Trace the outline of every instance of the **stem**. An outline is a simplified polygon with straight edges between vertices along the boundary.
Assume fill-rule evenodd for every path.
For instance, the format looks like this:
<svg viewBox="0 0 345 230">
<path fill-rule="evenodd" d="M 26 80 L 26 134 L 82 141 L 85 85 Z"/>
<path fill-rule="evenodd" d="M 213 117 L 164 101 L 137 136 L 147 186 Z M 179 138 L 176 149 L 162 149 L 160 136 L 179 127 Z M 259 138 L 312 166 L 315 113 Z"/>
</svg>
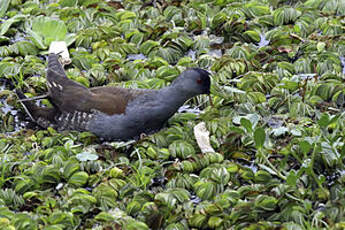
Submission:
<svg viewBox="0 0 345 230">
<path fill-rule="evenodd" d="M 258 153 L 259 151 L 260 156 L 262 156 L 262 157 L 266 163 L 269 167 L 270 168 L 273 170 L 280 179 L 285 180 L 287 179 L 286 176 L 282 175 L 275 167 L 268 159 L 266 155 L 263 153 L 262 148 L 259 148 Z"/>
<path fill-rule="evenodd" d="M 309 167 L 310 173 L 313 178 L 316 182 L 320 189 L 322 189 L 324 192 L 324 189 L 322 185 L 316 175 L 313 169 L 313 167 L 315 159 L 317 148 L 317 146 L 319 145 L 315 144 L 314 145 L 313 151 L 311 157 L 311 162 Z M 320 138 L 319 136 L 319 139 L 316 141 L 318 142 Z"/>
</svg>

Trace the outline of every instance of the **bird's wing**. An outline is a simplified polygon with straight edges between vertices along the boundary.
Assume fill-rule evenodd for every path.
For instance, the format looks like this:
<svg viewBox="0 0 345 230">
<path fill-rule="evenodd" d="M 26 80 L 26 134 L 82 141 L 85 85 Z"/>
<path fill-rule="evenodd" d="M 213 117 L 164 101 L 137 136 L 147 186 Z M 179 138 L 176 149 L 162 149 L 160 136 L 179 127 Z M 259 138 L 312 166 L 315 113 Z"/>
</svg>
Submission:
<svg viewBox="0 0 345 230">
<path fill-rule="evenodd" d="M 111 115 L 114 114 L 121 114 L 125 112 L 127 104 L 139 96 L 146 93 L 150 92 L 150 90 L 133 89 L 129 89 L 110 86 L 102 86 L 100 87 L 96 87 L 90 88 L 91 93 L 95 95 L 96 99 L 97 97 L 99 101 L 104 101 L 105 104 L 109 104 L 111 106 L 106 106 L 108 107 L 101 112 Z"/>
<path fill-rule="evenodd" d="M 128 102 L 144 92 L 144 90 L 127 89 L 115 87 L 96 87 L 89 89 L 82 85 L 68 78 L 65 73 L 63 68 L 58 59 L 58 55 L 54 54 L 50 54 L 48 60 L 47 83 L 49 90 L 49 98 L 52 104 L 62 112 L 73 113 L 77 111 L 82 112 L 90 113 L 94 110 L 110 115 L 117 114 L 121 114 L 125 112 Z"/>
<path fill-rule="evenodd" d="M 32 121 L 36 122 L 39 125 L 44 128 L 46 128 L 54 122 L 54 117 L 58 112 L 55 108 L 41 107 L 37 106 L 35 103 L 30 100 L 24 100 L 27 99 L 23 92 L 19 89 L 16 89 L 15 92 L 17 96 L 20 100 L 19 101 L 22 105 L 26 113 L 28 114 Z"/>
</svg>

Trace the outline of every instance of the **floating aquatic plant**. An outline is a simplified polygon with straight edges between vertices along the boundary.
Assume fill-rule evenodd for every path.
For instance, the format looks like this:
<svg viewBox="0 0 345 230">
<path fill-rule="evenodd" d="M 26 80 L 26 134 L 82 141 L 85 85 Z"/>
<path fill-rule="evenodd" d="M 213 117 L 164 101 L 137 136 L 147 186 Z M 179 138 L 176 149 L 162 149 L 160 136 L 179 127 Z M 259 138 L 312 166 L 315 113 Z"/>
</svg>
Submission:
<svg viewBox="0 0 345 230">
<path fill-rule="evenodd" d="M 32 24 L 31 29 L 27 28 L 26 30 L 30 37 L 32 41 L 38 48 L 43 49 L 47 49 L 52 41 L 65 41 L 68 47 L 72 43 L 73 43 L 75 39 L 75 35 L 72 33 L 67 33 L 67 27 L 63 21 L 57 19 L 53 19 L 50 17 L 42 16 L 38 16 L 32 20 Z"/>
<path fill-rule="evenodd" d="M 345 103 L 344 72 L 344 58 L 345 54 L 344 27 L 345 2 L 337 0 L 277 1 L 223 1 L 113 1 L 85 0 L 38 1 L 2 0 L 0 6 L 0 221 L 1 229 L 215 229 L 344 229 L 344 158 L 345 152 L 343 107 Z M 67 76 L 88 87 L 104 85 L 157 89 L 167 85 L 188 67 L 202 67 L 212 72 L 212 107 L 204 96 L 188 102 L 168 123 L 166 128 L 139 141 L 103 143 L 89 132 L 59 132 L 51 128 L 41 130 L 30 125 L 12 89 L 19 87 L 29 96 L 38 96 L 47 92 L 45 76 L 46 61 L 44 56 L 51 42 L 57 40 L 67 42 L 73 63 L 65 66 Z M 210 152 L 202 152 L 194 135 L 194 127 L 202 121 L 209 133 Z M 36 102 L 50 107 L 46 99 Z"/>
</svg>

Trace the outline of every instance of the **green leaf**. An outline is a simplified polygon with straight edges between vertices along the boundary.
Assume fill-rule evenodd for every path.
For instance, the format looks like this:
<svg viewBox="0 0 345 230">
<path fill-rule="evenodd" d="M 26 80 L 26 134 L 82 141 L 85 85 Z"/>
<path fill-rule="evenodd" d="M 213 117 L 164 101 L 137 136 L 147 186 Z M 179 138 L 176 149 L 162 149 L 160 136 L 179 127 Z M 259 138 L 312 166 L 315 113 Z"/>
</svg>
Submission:
<svg viewBox="0 0 345 230">
<path fill-rule="evenodd" d="M 215 184 L 211 182 L 198 181 L 195 185 L 196 191 L 197 196 L 204 200 L 206 200 L 211 199 L 215 194 L 216 190 Z"/>
<path fill-rule="evenodd" d="M 179 74 L 179 71 L 177 69 L 169 67 L 170 66 L 162 66 L 158 68 L 156 72 L 156 77 L 164 79 L 170 79 L 168 80 L 176 78 Z"/>
<path fill-rule="evenodd" d="M 3 23 L 0 26 L 0 35 L 4 35 L 8 30 L 11 26 L 13 24 L 17 22 L 21 21 L 27 17 L 24 15 L 18 14 L 20 15 L 15 15 L 15 16 L 7 20 Z"/>
<path fill-rule="evenodd" d="M 69 184 L 72 184 L 76 186 L 82 186 L 86 184 L 89 177 L 89 175 L 85 172 L 80 171 L 82 172 L 77 172 L 72 175 L 68 181 Z"/>
<path fill-rule="evenodd" d="M 110 186 L 105 183 L 102 183 L 96 187 L 93 191 L 93 195 L 97 198 L 98 203 L 104 208 L 112 208 L 117 207 L 117 199 L 116 199 L 118 195 L 117 191 L 115 190 Z"/>
<path fill-rule="evenodd" d="M 148 55 L 152 50 L 154 48 L 160 45 L 160 43 L 156 41 L 148 40 L 143 43 L 142 44 L 140 47 L 140 52 L 144 54 L 144 55 Z"/>
<path fill-rule="evenodd" d="M 204 157 L 208 159 L 211 164 L 214 163 L 219 163 L 223 162 L 224 158 L 224 156 L 223 155 L 219 153 L 214 152 L 212 153 L 208 153 L 204 154 Z"/>
<path fill-rule="evenodd" d="M 267 211 L 273 211 L 275 209 L 278 202 L 278 201 L 275 197 L 264 195 L 259 195 L 255 200 L 255 207 L 260 208 Z"/>
<path fill-rule="evenodd" d="M 34 18 L 32 22 L 32 26 L 31 30 L 29 29 L 28 28 L 28 32 L 31 37 L 31 40 L 41 49 L 45 49 L 49 46 L 52 41 L 66 41 L 66 44 L 69 45 L 74 42 L 75 38 L 75 34 L 67 34 L 67 28 L 63 21 L 59 20 L 52 19 L 51 17 L 41 16 L 39 16 Z"/>
<path fill-rule="evenodd" d="M 27 32 L 30 37 L 30 38 L 35 45 L 40 49 L 47 49 L 47 47 L 44 43 L 43 38 L 37 33 L 29 29 L 27 29 Z"/>
<path fill-rule="evenodd" d="M 16 213 L 12 219 L 12 223 L 14 224 L 15 228 L 9 228 L 10 230 L 15 229 L 38 229 L 38 224 L 36 219 L 32 218 L 29 214 L 25 213 Z"/>
<path fill-rule="evenodd" d="M 137 17 L 136 16 L 135 12 L 129 11 L 120 11 L 114 15 L 116 16 L 115 17 L 121 20 L 122 21 L 129 19 L 133 19 Z"/>
<path fill-rule="evenodd" d="M 51 41 L 59 41 L 64 40 L 65 37 L 67 33 L 67 29 L 63 21 L 51 19 L 50 17 L 40 16 L 34 19 L 32 23 L 32 30 L 45 38 L 46 43 L 44 44 L 49 45 Z"/>
<path fill-rule="evenodd" d="M 243 117 L 242 117 L 240 121 L 242 127 L 243 126 L 247 131 L 247 132 L 251 133 L 252 131 L 252 123 L 247 119 Z"/>
<path fill-rule="evenodd" d="M 318 125 L 319 124 L 321 128 L 325 128 L 329 125 L 330 121 L 330 118 L 328 114 L 327 113 L 323 113 L 318 121 Z"/>
<path fill-rule="evenodd" d="M 297 183 L 298 176 L 294 170 L 290 170 L 288 177 L 287 175 L 287 179 L 286 181 L 288 185 L 292 186 L 296 186 L 296 181 Z"/>
<path fill-rule="evenodd" d="M 255 104 L 257 104 L 262 103 L 266 101 L 266 97 L 263 93 L 259 92 L 248 92 L 247 94 L 251 99 L 251 101 Z"/>
<path fill-rule="evenodd" d="M 260 119 L 260 116 L 257 114 L 248 114 L 245 116 L 236 116 L 233 118 L 233 122 L 236 124 L 242 124 L 240 123 L 242 118 L 244 118 L 250 121 L 252 125 L 252 128 L 255 128 L 257 124 Z"/>
<path fill-rule="evenodd" d="M 249 36 L 251 40 L 255 42 L 259 42 L 261 38 L 260 39 L 260 35 L 257 31 L 249 30 L 250 31 L 246 31 L 242 34 Z"/>
<path fill-rule="evenodd" d="M 211 216 L 208 221 L 208 226 L 212 228 L 213 229 L 220 226 L 223 222 L 223 219 L 219 217 L 215 216 Z"/>
<path fill-rule="evenodd" d="M 183 230 L 187 228 L 181 223 L 171 223 L 173 224 L 169 224 L 165 229 L 166 230 Z"/>
<path fill-rule="evenodd" d="M 254 180 L 259 183 L 269 183 L 269 182 L 272 178 L 271 174 L 266 171 L 262 170 L 258 170 L 255 174 Z"/>
<path fill-rule="evenodd" d="M 130 230 L 148 230 L 150 229 L 145 223 L 133 220 L 132 220 L 128 223 L 127 223 L 123 229 Z"/>
<path fill-rule="evenodd" d="M 294 8 L 290 7 L 281 7 L 283 8 L 279 8 L 273 12 L 273 16 L 274 22 L 276 25 L 281 25 L 290 23 L 295 21 L 302 13 Z"/>
<path fill-rule="evenodd" d="M 185 172 L 193 172 L 194 170 L 194 168 L 192 162 L 188 161 L 189 160 L 185 160 L 181 162 L 180 165 L 181 169 Z"/>
<path fill-rule="evenodd" d="M 225 185 L 229 182 L 230 176 L 229 172 L 223 167 L 218 168 L 212 169 L 210 177 L 212 179 L 218 184 Z"/>
<path fill-rule="evenodd" d="M 200 229 L 200 228 L 204 226 L 205 222 L 207 221 L 207 217 L 205 215 L 199 214 L 194 214 L 189 220 L 189 222 L 192 227 L 196 227 Z"/>
<path fill-rule="evenodd" d="M 174 141 L 173 143 L 169 145 L 169 150 L 171 153 L 173 157 L 179 157 L 183 159 L 190 157 L 195 154 L 195 150 L 193 146 L 189 143 L 185 141 Z"/>
<path fill-rule="evenodd" d="M 303 4 L 306 6 L 312 8 L 318 8 L 320 4 L 322 1 L 320 0 L 308 0 Z"/>
<path fill-rule="evenodd" d="M 301 150 L 305 155 L 309 153 L 309 152 L 312 148 L 312 146 L 308 141 L 302 140 L 304 141 L 299 142 L 299 146 Z"/>
<path fill-rule="evenodd" d="M 91 207 L 97 203 L 97 202 L 96 198 L 91 195 L 87 194 L 88 192 L 85 190 L 81 189 L 77 189 L 76 192 L 75 191 L 70 199 L 69 197 L 69 203 L 71 208 L 71 212 L 74 213 L 84 213 L 84 214 L 90 211 Z"/>
<path fill-rule="evenodd" d="M 176 205 L 177 201 L 177 199 L 171 194 L 167 192 L 163 192 L 155 195 L 155 199 L 154 197 L 156 204 L 159 200 L 159 203 L 164 205 L 168 207 L 170 208 L 168 209 L 174 209 Z"/>
<path fill-rule="evenodd" d="M 61 210 L 56 210 L 49 216 L 48 220 L 50 224 L 64 224 L 65 226 L 69 224 L 73 221 L 73 218 L 72 213 L 60 211 Z"/>
<path fill-rule="evenodd" d="M 318 42 L 317 44 L 317 48 L 318 52 L 323 52 L 326 46 L 326 43 L 322 42 Z"/>
<path fill-rule="evenodd" d="M 16 43 L 15 44 L 16 48 L 17 47 L 19 54 L 23 56 L 30 55 L 36 55 L 38 54 L 38 50 L 34 44 L 30 42 L 26 41 L 21 41 Z"/>
<path fill-rule="evenodd" d="M 72 7 L 77 5 L 78 0 L 59 0 L 59 3 L 61 7 Z"/>
<path fill-rule="evenodd" d="M 299 82 L 294 81 L 286 79 L 283 79 L 282 82 L 281 86 L 279 86 L 285 89 L 291 90 L 292 91 L 297 90 L 299 86 Z"/>
<path fill-rule="evenodd" d="M 123 175 L 123 170 L 117 167 L 114 167 L 110 170 L 109 175 L 114 178 L 122 177 Z"/>
<path fill-rule="evenodd" d="M 105 212 L 101 212 L 95 216 L 95 218 L 97 221 L 108 222 L 112 221 L 116 218 L 114 217 L 109 213 Z"/>
<path fill-rule="evenodd" d="M 279 67 L 290 72 L 290 73 L 294 73 L 295 72 L 294 67 L 294 65 L 288 62 L 284 61 L 280 62 L 278 64 Z"/>
<path fill-rule="evenodd" d="M 170 190 L 169 188 L 168 192 L 170 193 L 181 203 L 188 201 L 190 198 L 190 194 L 186 189 L 180 188 L 174 188 L 176 189 L 172 189 Z"/>
<path fill-rule="evenodd" d="M 0 6 L 0 18 L 4 17 L 8 8 L 10 1 L 11 0 L 2 0 Z"/>
<path fill-rule="evenodd" d="M 260 127 L 258 128 L 254 131 L 254 139 L 256 148 L 262 148 L 264 144 L 266 138 L 266 134 L 264 128 Z"/>
<path fill-rule="evenodd" d="M 68 34 L 66 35 L 64 40 L 66 43 L 67 47 L 71 45 L 76 39 L 76 35 L 73 33 Z"/>
<path fill-rule="evenodd" d="M 52 165 L 49 165 L 42 170 L 42 174 L 39 182 L 42 183 L 57 183 L 61 180 L 60 175 L 60 171 Z"/>
<path fill-rule="evenodd" d="M 73 173 L 77 172 L 80 168 L 79 162 L 74 159 L 75 160 L 70 160 L 67 162 L 65 164 L 63 168 L 63 175 L 66 179 L 70 178 Z"/>
</svg>

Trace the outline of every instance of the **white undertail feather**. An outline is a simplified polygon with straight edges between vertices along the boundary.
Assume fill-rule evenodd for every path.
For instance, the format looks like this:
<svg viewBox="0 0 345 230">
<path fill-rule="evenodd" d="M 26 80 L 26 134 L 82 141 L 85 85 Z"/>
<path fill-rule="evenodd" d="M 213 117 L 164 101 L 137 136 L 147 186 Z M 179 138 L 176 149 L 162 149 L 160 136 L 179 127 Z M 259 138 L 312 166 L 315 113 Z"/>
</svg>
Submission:
<svg viewBox="0 0 345 230">
<path fill-rule="evenodd" d="M 90 113 L 83 112 L 77 111 L 75 111 L 70 113 L 68 112 L 63 112 L 56 116 L 55 119 L 57 122 L 59 127 L 58 128 L 59 130 L 70 129 L 74 129 L 85 130 L 88 123 L 90 119 L 94 118 L 94 114 Z"/>
</svg>

